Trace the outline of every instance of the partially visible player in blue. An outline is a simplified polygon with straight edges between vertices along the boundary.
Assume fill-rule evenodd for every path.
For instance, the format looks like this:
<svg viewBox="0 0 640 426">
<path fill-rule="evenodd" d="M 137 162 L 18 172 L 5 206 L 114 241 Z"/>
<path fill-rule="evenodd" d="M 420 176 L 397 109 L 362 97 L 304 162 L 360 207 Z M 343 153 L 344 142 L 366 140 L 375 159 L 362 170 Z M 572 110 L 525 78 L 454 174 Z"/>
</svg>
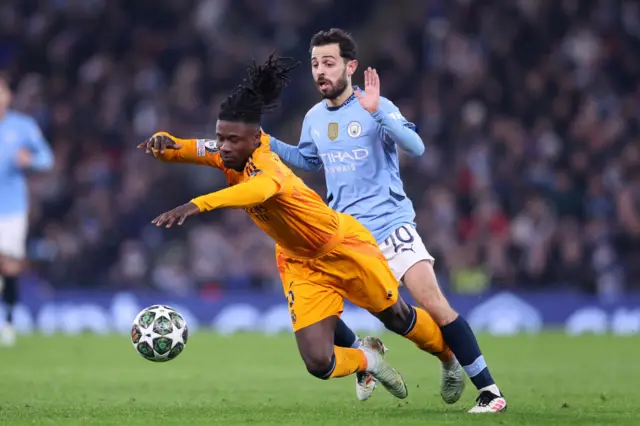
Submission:
<svg viewBox="0 0 640 426">
<path fill-rule="evenodd" d="M 0 345 L 9 346 L 15 343 L 15 332 L 13 326 L 13 310 L 18 300 L 18 277 L 23 268 L 26 251 L 26 243 L 28 227 L 28 212 L 29 206 L 28 191 L 25 173 L 32 171 L 46 171 L 53 167 L 53 155 L 38 126 L 32 118 L 9 109 L 12 98 L 8 77 L 0 74 L 0 286 L 7 316 L 0 320 Z"/>
<path fill-rule="evenodd" d="M 415 228 L 415 213 L 411 202 L 405 193 L 399 171 L 398 148 L 415 157 L 424 154 L 424 145 L 413 124 L 409 123 L 393 103 L 380 95 L 380 82 L 377 72 L 369 67 L 364 74 L 364 91 L 352 86 L 351 79 L 358 65 L 355 42 L 349 34 L 338 28 L 316 33 L 310 42 L 312 75 L 323 100 L 312 108 L 305 117 L 298 146 L 292 146 L 272 138 L 271 147 L 287 164 L 308 171 L 318 171 L 324 168 L 329 205 L 336 210 L 354 216 L 374 234 L 397 279 L 404 283 L 418 304 L 430 314 L 441 328 L 443 336 L 457 358 L 442 364 L 441 396 L 448 403 L 454 403 L 461 397 L 465 382 L 460 363 L 479 391 L 477 403 L 469 412 L 473 413 L 487 413 L 500 412 L 506 410 L 506 401 L 493 380 L 473 332 L 465 319 L 452 309 L 440 290 L 433 268 L 434 259 L 428 252 Z M 367 399 L 373 391 L 372 381 L 365 375 L 360 375 L 356 388 L 360 400 Z M 343 326 L 343 333 L 349 333 L 348 327 Z"/>
</svg>

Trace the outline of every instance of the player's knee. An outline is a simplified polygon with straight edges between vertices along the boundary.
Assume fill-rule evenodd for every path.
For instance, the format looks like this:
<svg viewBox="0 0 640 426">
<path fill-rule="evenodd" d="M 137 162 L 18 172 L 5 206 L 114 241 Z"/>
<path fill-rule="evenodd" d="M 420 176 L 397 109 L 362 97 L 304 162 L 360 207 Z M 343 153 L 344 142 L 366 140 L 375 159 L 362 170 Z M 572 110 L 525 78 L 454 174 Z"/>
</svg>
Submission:
<svg viewBox="0 0 640 426">
<path fill-rule="evenodd" d="M 387 329 L 397 334 L 405 334 L 412 326 L 412 324 L 415 320 L 415 312 L 412 307 L 406 304 L 403 299 L 399 298 L 397 302 L 392 306 L 381 312 L 376 315 L 378 318 L 384 325 Z"/>
<path fill-rule="evenodd" d="M 332 354 L 328 356 L 323 354 L 311 354 L 302 357 L 308 372 L 315 377 L 322 379 L 328 379 L 333 371 L 335 367 L 335 359 Z"/>
<path fill-rule="evenodd" d="M 452 308 L 443 294 L 437 282 L 432 263 L 427 261 L 423 261 L 416 264 L 408 270 L 403 279 L 405 285 L 418 305 L 424 309 L 434 320 L 438 325 L 443 326 L 453 321 L 458 315 L 456 311 Z"/>
<path fill-rule="evenodd" d="M 0 274 L 3 276 L 15 276 L 19 275 L 22 271 L 23 266 L 23 262 L 19 260 L 3 257 L 0 261 Z"/>
</svg>

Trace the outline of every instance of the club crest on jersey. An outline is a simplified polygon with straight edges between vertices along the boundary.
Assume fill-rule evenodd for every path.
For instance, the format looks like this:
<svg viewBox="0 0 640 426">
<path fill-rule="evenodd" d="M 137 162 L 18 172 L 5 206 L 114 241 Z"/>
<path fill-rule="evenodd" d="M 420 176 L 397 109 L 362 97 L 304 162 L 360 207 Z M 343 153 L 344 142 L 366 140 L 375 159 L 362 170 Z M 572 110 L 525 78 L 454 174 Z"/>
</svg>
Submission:
<svg viewBox="0 0 640 426">
<path fill-rule="evenodd" d="M 219 148 L 216 140 L 206 139 L 199 139 L 196 141 L 197 149 L 197 156 L 205 156 L 206 152 L 213 154 L 218 152 Z"/>
<path fill-rule="evenodd" d="M 335 122 L 330 122 L 328 125 L 328 136 L 331 141 L 332 141 L 336 140 L 339 134 L 339 124 Z"/>
<path fill-rule="evenodd" d="M 362 127 L 360 123 L 356 121 L 353 121 L 348 124 L 347 131 L 348 129 L 348 135 L 353 138 L 356 138 L 360 136 L 362 132 Z"/>
</svg>

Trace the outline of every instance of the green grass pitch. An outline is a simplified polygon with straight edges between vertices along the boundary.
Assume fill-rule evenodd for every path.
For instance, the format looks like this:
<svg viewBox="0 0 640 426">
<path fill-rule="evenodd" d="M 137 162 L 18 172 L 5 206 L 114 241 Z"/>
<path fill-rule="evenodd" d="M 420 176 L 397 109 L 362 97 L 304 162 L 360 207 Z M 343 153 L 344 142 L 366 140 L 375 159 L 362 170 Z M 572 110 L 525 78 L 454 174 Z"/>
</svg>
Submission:
<svg viewBox="0 0 640 426">
<path fill-rule="evenodd" d="M 200 332 L 193 334 L 186 349 L 176 360 L 161 365 L 146 361 L 135 352 L 127 336 L 24 336 L 14 348 L 0 348 L 0 425 L 188 425 L 347 425 L 354 424 L 395 426 L 402 425 L 640 425 L 639 385 L 640 381 L 640 344 L 635 337 L 592 336 L 573 338 L 554 333 L 504 338 L 481 336 L 480 341 L 493 372 L 508 399 L 509 411 L 501 415 L 473 416 L 466 414 L 477 394 L 470 382 L 461 401 L 453 406 L 444 405 L 438 394 L 438 362 L 397 336 L 384 335 L 390 362 L 403 372 L 409 386 L 409 397 L 403 401 L 395 400 L 380 386 L 368 402 L 356 401 L 353 377 L 321 382 L 307 374 L 300 359 L 292 336 L 237 335 L 229 337 Z"/>
</svg>

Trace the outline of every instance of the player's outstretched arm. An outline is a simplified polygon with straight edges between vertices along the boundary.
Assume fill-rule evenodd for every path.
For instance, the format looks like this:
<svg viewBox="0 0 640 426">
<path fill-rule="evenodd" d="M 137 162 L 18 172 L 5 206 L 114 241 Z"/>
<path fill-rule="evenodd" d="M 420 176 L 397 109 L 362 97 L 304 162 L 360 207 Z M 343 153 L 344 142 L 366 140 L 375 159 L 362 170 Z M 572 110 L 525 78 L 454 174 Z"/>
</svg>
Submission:
<svg viewBox="0 0 640 426">
<path fill-rule="evenodd" d="M 306 116 L 302 126 L 300 140 L 298 146 L 290 145 L 277 139 L 272 136 L 269 137 L 271 150 L 278 155 L 283 162 L 290 166 L 306 171 L 318 171 L 322 169 L 323 164 L 317 152 L 317 148 L 310 135 L 310 127 L 309 120 Z"/>
<path fill-rule="evenodd" d="M 380 80 L 376 70 L 369 68 L 365 72 L 365 92 L 355 91 L 356 95 L 363 108 L 369 112 L 382 130 L 385 142 L 392 144 L 395 143 L 404 151 L 411 156 L 416 157 L 421 156 L 425 150 L 425 144 L 415 130 L 415 126 L 404 118 L 397 107 L 387 99 L 381 98 L 380 93 Z"/>
<path fill-rule="evenodd" d="M 193 139 L 179 139 L 165 132 L 158 132 L 137 146 L 138 149 L 144 150 L 146 154 L 152 154 L 157 158 L 165 162 L 173 162 L 206 165 L 221 168 L 221 164 L 215 140 Z"/>
<path fill-rule="evenodd" d="M 198 206 L 201 212 L 222 208 L 241 208 L 253 206 L 264 202 L 278 193 L 280 189 L 280 185 L 271 177 L 266 175 L 262 175 L 245 182 L 223 189 L 219 191 L 195 198 L 191 202 Z"/>
<path fill-rule="evenodd" d="M 212 193 L 198 197 L 185 204 L 178 207 L 155 218 L 152 223 L 159 227 L 164 226 L 170 229 L 174 224 L 181 225 L 185 222 L 187 217 L 206 211 L 222 208 L 241 208 L 253 206 L 262 203 L 278 193 L 280 186 L 274 179 L 265 175 L 254 178 L 246 182 Z"/>
<path fill-rule="evenodd" d="M 299 146 L 290 145 L 275 138 L 271 137 L 271 150 L 277 154 L 281 158 L 283 162 L 290 166 L 306 171 L 319 171 L 322 167 L 322 162 L 317 158 L 305 156 L 301 151 Z"/>
</svg>

